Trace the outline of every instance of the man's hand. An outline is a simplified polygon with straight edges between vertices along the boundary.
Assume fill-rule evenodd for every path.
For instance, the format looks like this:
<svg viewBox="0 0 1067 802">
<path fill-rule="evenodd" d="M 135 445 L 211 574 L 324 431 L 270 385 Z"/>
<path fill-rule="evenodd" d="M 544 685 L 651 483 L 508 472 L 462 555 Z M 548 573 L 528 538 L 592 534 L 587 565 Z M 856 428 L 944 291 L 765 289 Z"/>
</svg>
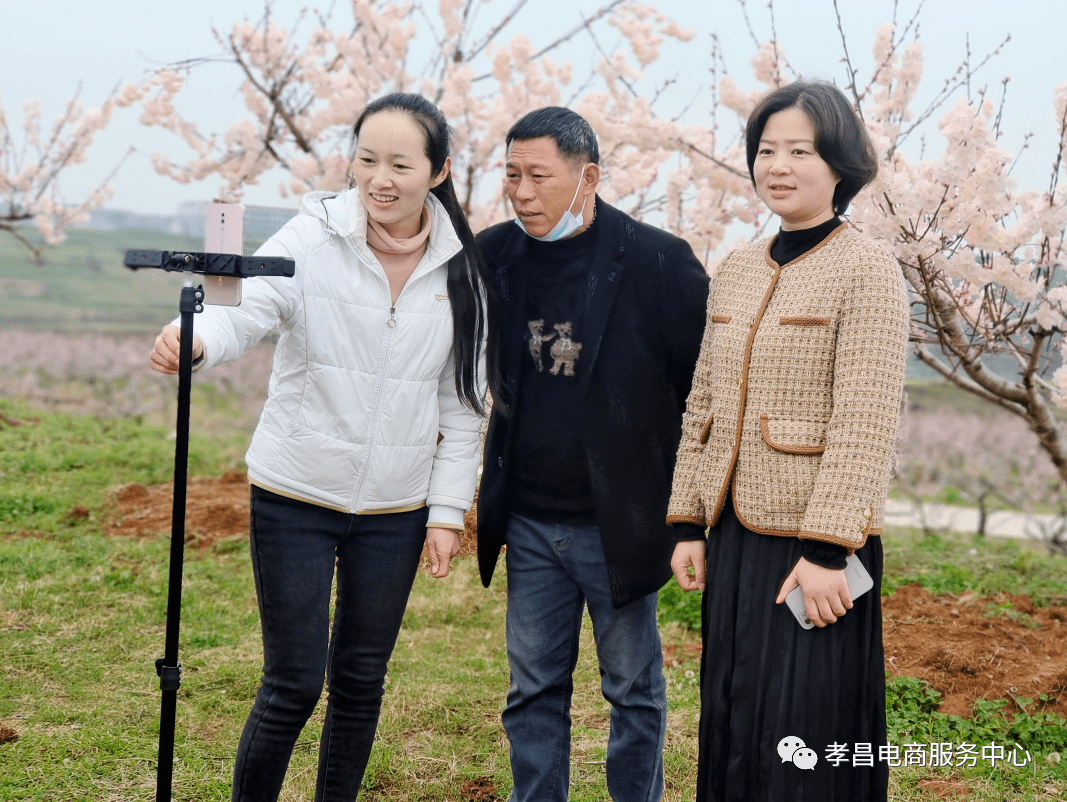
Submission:
<svg viewBox="0 0 1067 802">
<path fill-rule="evenodd" d="M 675 577 L 678 584 L 683 591 L 705 590 L 706 584 L 706 545 L 702 539 L 692 541 L 681 541 L 676 544 L 670 564 Z"/>
<path fill-rule="evenodd" d="M 459 535 L 455 530 L 431 527 L 427 531 L 427 547 L 430 563 L 429 573 L 436 578 L 444 578 L 450 573 L 450 561 L 460 550 Z"/>
<path fill-rule="evenodd" d="M 843 569 L 831 569 L 814 564 L 801 557 L 783 583 L 776 599 L 777 604 L 783 603 L 789 592 L 799 586 L 804 596 L 806 612 L 812 623 L 819 628 L 835 622 L 853 607 Z"/>
<path fill-rule="evenodd" d="M 179 369 L 180 327 L 172 325 L 166 325 L 156 339 L 153 350 L 150 354 L 150 367 L 157 372 L 169 375 L 177 374 Z M 203 343 L 195 334 L 193 340 L 192 357 L 195 362 L 203 353 Z"/>
</svg>

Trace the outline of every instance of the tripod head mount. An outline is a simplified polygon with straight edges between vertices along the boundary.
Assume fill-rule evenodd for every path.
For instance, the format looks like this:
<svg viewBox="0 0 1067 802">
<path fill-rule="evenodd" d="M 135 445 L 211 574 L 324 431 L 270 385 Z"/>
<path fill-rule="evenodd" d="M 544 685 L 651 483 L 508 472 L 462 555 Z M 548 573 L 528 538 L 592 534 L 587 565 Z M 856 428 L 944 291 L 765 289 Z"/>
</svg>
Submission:
<svg viewBox="0 0 1067 802">
<path fill-rule="evenodd" d="M 279 276 L 290 277 L 295 274 L 295 260 L 281 257 L 245 256 L 229 254 L 129 249 L 124 254 L 124 265 L 131 269 L 155 268 L 171 272 L 188 272 L 210 276 L 241 278 L 256 276 Z"/>
</svg>

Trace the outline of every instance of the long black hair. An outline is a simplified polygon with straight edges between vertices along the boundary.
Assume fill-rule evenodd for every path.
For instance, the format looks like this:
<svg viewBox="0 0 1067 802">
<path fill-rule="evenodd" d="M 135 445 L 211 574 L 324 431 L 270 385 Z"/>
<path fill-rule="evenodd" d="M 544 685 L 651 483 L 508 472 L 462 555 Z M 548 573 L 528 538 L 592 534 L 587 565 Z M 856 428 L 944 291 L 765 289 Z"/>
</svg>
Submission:
<svg viewBox="0 0 1067 802">
<path fill-rule="evenodd" d="M 481 414 L 485 413 L 484 399 L 478 393 L 478 359 L 486 345 L 488 322 L 488 306 L 487 269 L 456 194 L 450 171 L 445 180 L 430 190 L 442 204 L 463 247 L 462 251 L 450 259 L 447 265 L 447 284 L 453 320 L 453 345 L 455 357 L 455 384 L 458 395 L 469 407 Z M 398 111 L 408 114 L 425 132 L 425 153 L 431 164 L 431 176 L 437 176 L 444 167 L 450 151 L 450 135 L 448 123 L 438 108 L 423 96 L 411 93 L 391 93 L 369 103 L 356 120 L 352 134 L 357 138 L 363 123 L 372 115 L 385 111 Z M 489 354 L 487 370 L 492 387 L 498 371 L 494 354 Z"/>
</svg>

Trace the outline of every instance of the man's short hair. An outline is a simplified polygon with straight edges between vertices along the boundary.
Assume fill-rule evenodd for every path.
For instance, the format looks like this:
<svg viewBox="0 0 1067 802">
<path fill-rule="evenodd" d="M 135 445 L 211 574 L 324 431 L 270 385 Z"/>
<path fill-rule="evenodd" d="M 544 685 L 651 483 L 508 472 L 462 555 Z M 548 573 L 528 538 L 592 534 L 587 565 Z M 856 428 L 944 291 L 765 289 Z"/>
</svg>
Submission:
<svg viewBox="0 0 1067 802">
<path fill-rule="evenodd" d="M 511 127 L 506 136 L 506 149 L 516 140 L 522 141 L 546 137 L 552 138 L 563 157 L 575 161 L 599 164 L 599 150 L 595 134 L 587 121 L 572 110 L 562 107 L 545 107 L 526 114 Z"/>
<path fill-rule="evenodd" d="M 799 108 L 810 118 L 815 132 L 815 150 L 840 179 L 835 189 L 832 203 L 835 214 L 843 214 L 851 201 L 877 175 L 878 165 L 877 154 L 864 125 L 841 90 L 829 83 L 798 81 L 775 90 L 763 98 L 749 116 L 746 127 L 746 146 L 749 171 L 754 183 L 754 164 L 765 125 L 772 114 L 791 108 Z"/>
</svg>

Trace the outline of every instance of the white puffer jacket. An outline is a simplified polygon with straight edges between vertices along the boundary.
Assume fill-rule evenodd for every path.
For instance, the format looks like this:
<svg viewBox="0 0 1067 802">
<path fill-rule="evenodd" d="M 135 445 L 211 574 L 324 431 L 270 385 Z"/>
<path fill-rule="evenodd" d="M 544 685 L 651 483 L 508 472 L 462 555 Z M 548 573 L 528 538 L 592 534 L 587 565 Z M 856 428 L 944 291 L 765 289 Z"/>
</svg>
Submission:
<svg viewBox="0 0 1067 802">
<path fill-rule="evenodd" d="M 235 359 L 277 325 L 280 331 L 267 400 L 245 459 L 252 482 L 318 503 L 360 514 L 429 505 L 429 523 L 462 528 L 463 512 L 471 507 L 477 474 L 481 417 L 461 401 L 454 386 L 452 317 L 446 282 L 448 260 L 462 249 L 444 207 L 431 194 L 427 199 L 433 225 L 426 252 L 392 306 L 388 277 L 366 243 L 366 213 L 356 189 L 340 193 L 312 192 L 303 197 L 299 213 L 259 249 L 258 254 L 294 258 L 297 267 L 294 278 L 245 278 L 240 307 L 209 306 L 194 318 L 194 332 L 204 342 L 203 368 Z"/>
</svg>

